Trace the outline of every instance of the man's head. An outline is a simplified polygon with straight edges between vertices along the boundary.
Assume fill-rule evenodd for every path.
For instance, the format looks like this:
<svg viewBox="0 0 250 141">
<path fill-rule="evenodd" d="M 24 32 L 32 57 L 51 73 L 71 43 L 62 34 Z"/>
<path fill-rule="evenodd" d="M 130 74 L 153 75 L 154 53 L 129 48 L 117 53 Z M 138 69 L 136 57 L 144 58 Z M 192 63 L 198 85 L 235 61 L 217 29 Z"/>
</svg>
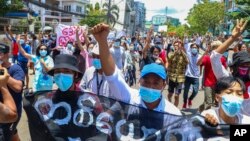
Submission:
<svg viewBox="0 0 250 141">
<path fill-rule="evenodd" d="M 191 52 L 193 55 L 197 55 L 199 51 L 199 46 L 195 43 L 194 43 L 190 45 Z"/>
<path fill-rule="evenodd" d="M 66 91 L 73 87 L 74 82 L 78 82 L 82 78 L 83 74 L 80 71 L 77 66 L 77 62 L 78 62 L 76 57 L 72 55 L 64 54 L 60 54 L 55 57 L 55 62 L 54 60 L 55 65 L 54 66 L 48 73 L 49 75 L 54 76 L 54 80 L 57 85 L 61 91 Z"/>
<path fill-rule="evenodd" d="M 101 62 L 99 56 L 100 58 L 99 50 L 99 46 L 100 45 L 96 44 L 91 51 L 92 56 L 93 60 L 92 65 L 93 63 L 93 65 L 97 70 L 101 70 L 102 67 Z"/>
<path fill-rule="evenodd" d="M 116 39 L 114 42 L 113 46 L 118 48 L 118 46 L 119 48 L 121 44 L 121 40 L 120 39 Z"/>
<path fill-rule="evenodd" d="M 215 50 L 216 49 L 221 45 L 222 45 L 222 42 L 218 40 L 217 41 L 213 41 L 211 44 L 211 50 Z"/>
<path fill-rule="evenodd" d="M 4 63 L 2 62 L 7 62 L 9 58 L 9 54 L 10 48 L 8 45 L 1 43 L 0 44 L 0 64 Z"/>
<path fill-rule="evenodd" d="M 140 95 L 143 101 L 147 103 L 152 103 L 160 99 L 161 98 L 161 94 L 166 85 L 166 80 L 167 76 L 165 68 L 161 65 L 159 65 L 155 63 L 150 63 L 152 64 L 145 65 L 142 70 L 141 72 L 140 83 Z"/>
</svg>

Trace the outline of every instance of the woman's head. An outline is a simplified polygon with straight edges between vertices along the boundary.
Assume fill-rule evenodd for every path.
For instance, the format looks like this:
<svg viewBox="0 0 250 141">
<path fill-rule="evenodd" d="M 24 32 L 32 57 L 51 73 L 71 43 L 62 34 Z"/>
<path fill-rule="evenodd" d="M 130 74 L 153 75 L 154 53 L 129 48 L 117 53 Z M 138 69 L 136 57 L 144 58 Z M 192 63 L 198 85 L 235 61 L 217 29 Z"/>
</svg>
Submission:
<svg viewBox="0 0 250 141">
<path fill-rule="evenodd" d="M 247 51 L 247 47 L 246 44 L 239 44 L 238 49 L 240 51 Z"/>
<path fill-rule="evenodd" d="M 36 50 L 36 56 L 43 57 L 44 57 L 50 54 L 50 52 L 47 46 L 42 44 L 38 46 Z"/>
<path fill-rule="evenodd" d="M 232 117 L 236 116 L 240 111 L 243 100 L 244 99 L 243 94 L 245 93 L 246 89 L 244 84 L 243 81 L 236 77 L 228 76 L 230 77 L 224 77 L 218 80 L 214 88 L 214 91 L 216 95 L 216 102 L 217 100 L 219 104 L 222 109 L 227 116 Z"/>
<path fill-rule="evenodd" d="M 150 48 L 150 52 L 153 56 L 157 56 L 158 57 L 161 51 L 161 50 L 162 49 L 157 46 L 153 46 Z"/>
<path fill-rule="evenodd" d="M 238 77 L 245 82 L 249 81 L 250 79 L 250 54 L 244 51 L 239 51 L 241 52 L 234 53 L 233 56 L 233 61 L 231 65 L 229 66 L 232 68 L 233 72 L 232 71 L 233 76 Z"/>
</svg>

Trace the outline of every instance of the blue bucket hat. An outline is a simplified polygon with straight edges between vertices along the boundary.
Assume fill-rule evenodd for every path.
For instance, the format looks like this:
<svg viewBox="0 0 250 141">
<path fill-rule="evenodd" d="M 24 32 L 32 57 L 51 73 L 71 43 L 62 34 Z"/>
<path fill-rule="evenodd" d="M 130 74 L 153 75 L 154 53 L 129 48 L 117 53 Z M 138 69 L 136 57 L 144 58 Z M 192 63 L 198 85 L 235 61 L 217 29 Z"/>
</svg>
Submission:
<svg viewBox="0 0 250 141">
<path fill-rule="evenodd" d="M 167 76 L 167 74 L 165 68 L 161 65 L 154 63 L 150 63 L 152 64 L 145 65 L 142 70 L 141 73 L 141 78 L 145 76 L 150 73 L 153 73 L 157 75 L 163 79 L 166 80 Z"/>
</svg>

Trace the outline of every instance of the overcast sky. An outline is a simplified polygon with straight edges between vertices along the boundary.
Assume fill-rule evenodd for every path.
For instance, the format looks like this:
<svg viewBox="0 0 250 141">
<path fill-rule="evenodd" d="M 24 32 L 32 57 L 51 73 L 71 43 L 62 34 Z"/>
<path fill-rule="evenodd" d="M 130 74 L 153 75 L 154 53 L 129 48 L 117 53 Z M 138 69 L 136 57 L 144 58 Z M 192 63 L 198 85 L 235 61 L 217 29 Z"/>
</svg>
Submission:
<svg viewBox="0 0 250 141">
<path fill-rule="evenodd" d="M 146 20 L 151 20 L 152 16 L 158 14 L 162 15 L 166 14 L 166 7 L 168 7 L 167 14 L 167 15 L 172 17 L 179 18 L 182 24 L 187 22 L 184 20 L 187 16 L 189 11 L 197 1 L 198 0 L 136 0 L 134 1 L 139 1 L 145 3 L 146 11 Z"/>
</svg>

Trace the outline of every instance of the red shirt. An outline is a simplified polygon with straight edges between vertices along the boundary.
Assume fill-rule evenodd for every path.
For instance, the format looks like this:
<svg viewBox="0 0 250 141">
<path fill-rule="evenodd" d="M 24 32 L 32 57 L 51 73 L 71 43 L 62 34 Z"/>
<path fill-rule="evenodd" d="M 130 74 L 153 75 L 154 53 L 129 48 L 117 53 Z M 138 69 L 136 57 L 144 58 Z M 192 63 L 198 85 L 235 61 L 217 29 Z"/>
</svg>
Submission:
<svg viewBox="0 0 250 141">
<path fill-rule="evenodd" d="M 166 52 L 163 48 L 161 52 L 159 55 L 160 59 L 161 58 L 165 65 L 166 61 Z"/>
<path fill-rule="evenodd" d="M 18 44 L 15 42 L 12 43 L 13 49 L 12 47 L 13 51 L 12 49 L 12 55 L 18 55 Z"/>
<path fill-rule="evenodd" d="M 250 81 L 249 81 L 245 83 L 246 88 L 246 92 L 244 94 L 244 99 L 248 99 L 250 95 Z"/>
<path fill-rule="evenodd" d="M 215 83 L 216 85 L 217 80 L 213 72 L 211 62 L 210 57 L 209 55 L 205 55 L 202 60 L 202 64 L 200 65 L 204 66 L 204 86 L 207 87 L 214 87 Z M 227 67 L 226 63 L 226 59 L 223 57 L 221 57 L 221 61 L 222 65 L 226 68 Z"/>
</svg>

